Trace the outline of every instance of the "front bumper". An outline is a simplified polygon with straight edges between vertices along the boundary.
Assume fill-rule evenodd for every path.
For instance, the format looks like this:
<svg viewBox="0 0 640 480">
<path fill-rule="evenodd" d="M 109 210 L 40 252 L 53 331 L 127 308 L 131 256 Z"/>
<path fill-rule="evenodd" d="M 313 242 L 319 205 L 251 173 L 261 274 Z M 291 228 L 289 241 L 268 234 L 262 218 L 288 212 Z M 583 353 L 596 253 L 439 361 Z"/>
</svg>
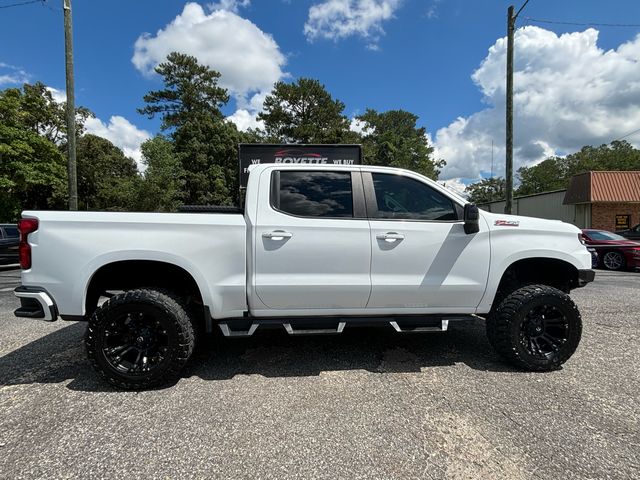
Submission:
<svg viewBox="0 0 640 480">
<path fill-rule="evenodd" d="M 14 294 L 20 299 L 21 306 L 13 312 L 16 317 L 38 319 L 51 322 L 57 320 L 58 316 L 57 306 L 49 294 L 43 288 L 19 286 L 14 290 Z"/>
<path fill-rule="evenodd" d="M 582 287 L 589 283 L 593 281 L 595 277 L 595 271 L 591 269 L 581 269 L 583 270 L 578 270 L 578 287 Z"/>
</svg>

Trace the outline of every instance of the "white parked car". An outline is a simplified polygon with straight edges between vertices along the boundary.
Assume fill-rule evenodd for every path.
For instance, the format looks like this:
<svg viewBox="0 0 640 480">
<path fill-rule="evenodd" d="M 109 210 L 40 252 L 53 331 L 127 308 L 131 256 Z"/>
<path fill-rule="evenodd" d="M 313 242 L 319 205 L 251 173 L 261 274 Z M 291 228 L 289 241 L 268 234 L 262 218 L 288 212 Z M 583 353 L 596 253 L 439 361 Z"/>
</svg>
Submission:
<svg viewBox="0 0 640 480">
<path fill-rule="evenodd" d="M 26 211 L 20 223 L 22 285 L 15 290 L 22 306 L 14 313 L 21 317 L 88 321 L 86 345 L 89 358 L 102 377 L 121 388 L 145 388 L 174 379 L 192 354 L 196 335 L 219 328 L 226 337 L 250 336 L 259 328 L 278 326 L 291 334 L 338 333 L 353 326 L 375 323 L 389 325 L 399 332 L 445 331 L 450 322 L 477 316 L 486 317 L 488 339 L 502 356 L 520 368 L 543 371 L 557 368 L 575 352 L 581 336 L 581 317 L 568 292 L 593 280 L 590 254 L 580 240 L 580 229 L 558 221 L 495 214 L 482 211 L 429 179 L 409 171 L 371 166 L 325 166 L 264 164 L 252 168 L 246 193 L 244 213 L 126 213 Z"/>
</svg>

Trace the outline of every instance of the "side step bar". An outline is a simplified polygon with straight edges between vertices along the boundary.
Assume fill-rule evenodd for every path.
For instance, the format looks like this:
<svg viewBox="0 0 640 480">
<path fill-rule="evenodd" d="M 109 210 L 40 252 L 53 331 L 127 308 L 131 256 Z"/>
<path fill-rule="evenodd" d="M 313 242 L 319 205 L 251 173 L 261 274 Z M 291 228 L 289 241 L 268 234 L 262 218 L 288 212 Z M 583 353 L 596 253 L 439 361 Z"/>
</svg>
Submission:
<svg viewBox="0 0 640 480">
<path fill-rule="evenodd" d="M 319 335 L 338 334 L 343 332 L 346 322 L 342 321 L 344 322 L 339 322 L 337 328 L 317 329 L 294 329 L 290 323 L 282 323 L 285 329 L 289 335 Z"/>
<path fill-rule="evenodd" d="M 222 332 L 225 337 L 249 337 L 253 335 L 259 326 L 259 323 L 252 323 L 248 330 L 232 330 L 227 323 L 220 323 L 219 326 Z"/>
<path fill-rule="evenodd" d="M 233 320 L 217 324 L 224 336 L 239 338 L 252 336 L 259 327 L 268 328 L 277 328 L 284 327 L 289 335 L 333 335 L 342 333 L 348 323 L 350 327 L 365 326 L 374 326 L 389 325 L 398 333 L 425 333 L 446 332 L 451 321 L 466 320 L 473 319 L 472 315 L 466 316 L 450 316 L 446 318 L 438 317 L 425 321 L 416 321 L 409 318 L 389 318 L 385 320 L 366 318 L 341 318 L 330 322 L 315 322 L 315 325 L 310 325 L 306 328 L 305 322 L 294 322 L 289 319 L 276 320 L 272 319 L 256 319 L 241 322 Z"/>
<path fill-rule="evenodd" d="M 423 326 L 407 327 L 403 328 L 399 325 L 397 321 L 391 321 L 389 322 L 396 332 L 401 333 L 419 333 L 442 332 L 447 331 L 448 327 L 449 320 L 441 320 L 440 326 Z"/>
</svg>

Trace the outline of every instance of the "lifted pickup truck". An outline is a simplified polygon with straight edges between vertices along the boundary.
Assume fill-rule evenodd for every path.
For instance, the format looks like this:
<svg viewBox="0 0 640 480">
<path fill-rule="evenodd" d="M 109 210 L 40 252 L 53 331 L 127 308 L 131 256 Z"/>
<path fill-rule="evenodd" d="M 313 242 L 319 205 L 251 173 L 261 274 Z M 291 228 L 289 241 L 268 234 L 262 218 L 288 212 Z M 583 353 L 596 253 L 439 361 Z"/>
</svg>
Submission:
<svg viewBox="0 0 640 480">
<path fill-rule="evenodd" d="M 93 366 L 106 380 L 121 388 L 144 389 L 176 378 L 192 353 L 197 335 L 217 328 L 227 337 L 249 337 L 259 328 L 282 326 L 291 335 L 340 333 L 346 328 L 366 324 L 388 325 L 398 332 L 444 332 L 451 321 L 485 316 L 488 338 L 499 354 L 520 368 L 539 371 L 556 369 L 574 353 L 581 338 L 581 316 L 567 293 L 592 281 L 591 256 L 581 241 L 580 229 L 558 221 L 494 214 L 479 209 L 431 180 L 409 171 L 371 166 L 325 166 L 265 164 L 251 168 L 244 212 L 167 214 L 25 211 L 20 222 L 22 283 L 15 292 L 22 302 L 15 315 L 46 320 L 87 320 L 86 349 Z"/>
</svg>

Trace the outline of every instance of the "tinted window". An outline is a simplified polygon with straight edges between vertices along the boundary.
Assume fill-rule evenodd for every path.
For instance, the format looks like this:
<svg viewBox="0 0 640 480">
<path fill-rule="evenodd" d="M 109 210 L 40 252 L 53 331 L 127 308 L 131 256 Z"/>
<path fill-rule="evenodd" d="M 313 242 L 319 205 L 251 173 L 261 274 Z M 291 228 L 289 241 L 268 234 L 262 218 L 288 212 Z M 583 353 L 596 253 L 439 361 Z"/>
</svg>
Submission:
<svg viewBox="0 0 640 480">
<path fill-rule="evenodd" d="M 453 203 L 450 199 L 423 183 L 411 178 L 397 175 L 372 173 L 378 211 L 377 218 L 436 220 L 444 221 L 458 219 Z"/>
<path fill-rule="evenodd" d="M 350 172 L 313 172 L 291 171 L 276 172 L 280 177 L 279 189 L 273 202 L 275 208 L 293 215 L 309 217 L 353 217 L 353 203 L 351 177 Z"/>
<path fill-rule="evenodd" d="M 19 233 L 17 227 L 5 227 L 4 229 L 7 237 L 19 237 Z"/>
<path fill-rule="evenodd" d="M 587 235 L 590 239 L 595 240 L 626 240 L 626 238 L 620 235 L 616 234 L 606 231 L 587 231 Z"/>
</svg>

